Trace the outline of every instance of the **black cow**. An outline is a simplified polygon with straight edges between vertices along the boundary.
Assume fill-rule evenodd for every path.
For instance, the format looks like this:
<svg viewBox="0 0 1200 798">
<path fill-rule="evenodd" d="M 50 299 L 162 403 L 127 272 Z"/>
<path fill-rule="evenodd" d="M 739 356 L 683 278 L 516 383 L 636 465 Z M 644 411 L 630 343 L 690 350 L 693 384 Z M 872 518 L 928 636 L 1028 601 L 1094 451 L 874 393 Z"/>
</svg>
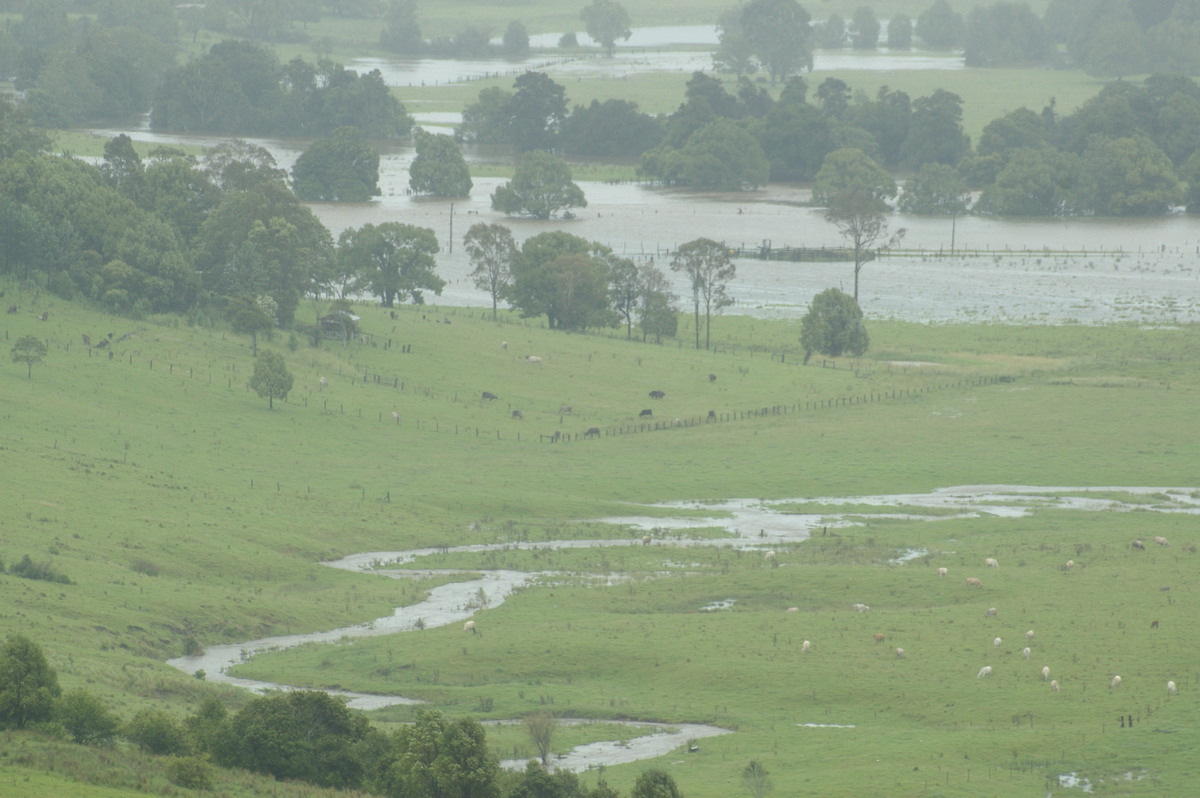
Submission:
<svg viewBox="0 0 1200 798">
<path fill-rule="evenodd" d="M 601 430 L 597 427 L 590 427 L 584 434 L 584 438 L 591 437 L 597 437 L 601 435 Z"/>
<path fill-rule="evenodd" d="M 654 390 L 649 393 L 649 397 L 652 399 L 665 399 L 665 393 L 660 390 Z"/>
<path fill-rule="evenodd" d="M 717 381 L 717 377 L 715 374 L 711 373 L 708 376 L 709 382 L 713 382 Z"/>
<path fill-rule="evenodd" d="M 497 400 L 498 396 L 485 390 L 482 394 L 482 400 Z"/>
<path fill-rule="evenodd" d="M 522 410 L 516 409 L 512 411 L 512 418 L 515 420 L 523 420 L 523 415 Z"/>
<path fill-rule="evenodd" d="M 644 409 L 639 412 L 639 417 L 652 417 L 653 414 L 651 409 Z"/>
</svg>

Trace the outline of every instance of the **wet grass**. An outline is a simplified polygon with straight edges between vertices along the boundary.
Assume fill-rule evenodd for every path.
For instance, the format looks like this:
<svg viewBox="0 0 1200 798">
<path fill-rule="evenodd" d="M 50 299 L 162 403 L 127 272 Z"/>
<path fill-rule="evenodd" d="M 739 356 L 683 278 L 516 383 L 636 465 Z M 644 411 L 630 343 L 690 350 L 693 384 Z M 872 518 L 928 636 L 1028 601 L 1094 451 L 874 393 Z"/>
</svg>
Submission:
<svg viewBox="0 0 1200 798">
<path fill-rule="evenodd" d="M 0 495 L 6 566 L 27 554 L 71 578 L 69 585 L 0 576 L 4 624 L 40 640 L 67 689 L 86 686 L 129 714 L 147 705 L 185 712 L 213 692 L 235 707 L 245 695 L 198 681 L 163 664 L 193 638 L 205 645 L 356 624 L 420 600 L 429 584 L 336 571 L 318 563 L 349 553 L 602 534 L 583 520 L 631 514 L 630 502 L 758 497 L 777 499 L 917 492 L 955 484 L 1196 486 L 1200 429 L 1195 426 L 1197 330 L 871 323 L 874 351 L 861 360 L 800 367 L 796 324 L 724 316 L 713 325 L 717 352 L 639 344 L 608 335 L 563 335 L 506 314 L 494 325 L 481 310 L 360 307 L 370 344 L 289 349 L 286 335 L 262 344 L 284 352 L 296 386 L 274 412 L 244 386 L 252 367 L 249 341 L 204 323 L 116 319 L 9 282 L 0 285 L 19 310 L 0 325 L 7 340 L 37 334 L 51 346 L 30 379 L 12 362 L 0 387 L 0 454 L 14 479 Z M 1058 768 L 1089 773 L 1136 764 L 1154 777 L 1128 789 L 1170 791 L 1188 771 L 1154 746 L 1195 746 L 1181 716 L 1198 676 L 1183 662 L 1185 618 L 1197 608 L 1189 585 L 1188 517 L 1151 513 L 1076 513 L 1044 509 L 1032 518 L 873 524 L 807 545 L 778 547 L 780 568 L 734 550 L 653 546 L 539 554 L 507 552 L 497 561 L 580 572 L 577 582 L 531 589 L 479 615 L 483 638 L 466 639 L 458 627 L 269 656 L 250 664 L 283 681 L 354 684 L 423 695 L 453 714 L 472 714 L 490 696 L 497 719 L 537 709 L 735 725 L 739 733 L 706 742 L 701 756 L 662 758 L 690 797 L 732 795 L 746 761 L 762 760 L 784 792 L 830 794 L 921 794 L 928 789 L 1025 795 Z M 1016 667 L 977 682 L 978 658 L 990 653 L 991 627 L 974 627 L 987 606 L 1000 606 L 1006 641 L 1035 626 L 1054 670 L 1065 667 L 1061 707 Z M 639 432 L 638 412 L 647 406 L 658 420 L 720 415 L 720 422 Z M 1158 533 L 1174 545 L 1131 557 L 1127 541 Z M 872 764 L 854 772 L 838 766 L 849 738 Z M 877 630 L 911 652 L 899 662 L 870 639 Z M 609 780 L 626 790 L 645 764 L 614 768 Z M 1074 381 L 1103 375 L 1137 376 L 1100 390 Z M 931 554 L 903 567 L 885 564 L 911 547 Z M 1110 695 L 1103 674 L 1119 669 L 1129 689 Z M 584 579 L 610 570 L 630 577 L 609 587 Z M 81 345 L 113 332 L 112 356 Z M 940 361 L 935 371 L 892 366 L 891 360 Z M 844 722 L 857 730 L 798 728 L 795 722 Z M 455 555 L 446 565 L 483 568 L 486 558 Z M 986 582 L 981 594 L 961 586 L 970 569 Z M 1133 731 L 1114 727 L 1118 710 L 1138 720 Z M 1182 695 L 1167 703 L 1164 678 L 1179 681 Z M 986 555 L 1001 559 L 1000 571 L 974 569 Z M 795 657 L 802 639 L 814 640 L 813 658 Z M 574 439 L 592 425 L 606 430 L 598 440 Z M 838 399 L 897 391 L 859 405 Z M 873 607 L 865 617 L 846 609 L 859 600 Z M 765 416 L 746 412 L 776 405 L 789 411 Z M 932 572 L 943 563 L 954 577 L 939 583 Z M 1020 664 L 1009 649 L 992 665 Z M 729 612 L 700 611 L 728 598 Z M 969 382 L 1010 375 L 1015 382 Z"/>
</svg>

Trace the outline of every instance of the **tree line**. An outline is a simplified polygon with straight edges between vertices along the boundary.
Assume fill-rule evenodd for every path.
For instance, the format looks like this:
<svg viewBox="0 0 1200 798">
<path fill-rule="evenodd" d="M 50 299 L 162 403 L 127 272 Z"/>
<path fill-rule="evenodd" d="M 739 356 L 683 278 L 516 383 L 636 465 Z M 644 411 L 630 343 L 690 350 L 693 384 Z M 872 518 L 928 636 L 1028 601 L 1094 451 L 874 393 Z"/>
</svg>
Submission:
<svg viewBox="0 0 1200 798">
<path fill-rule="evenodd" d="M 485 728 L 471 717 L 451 718 L 436 709 L 418 709 L 412 722 L 389 734 L 372 726 L 364 714 L 347 708 L 343 702 L 319 691 L 284 692 L 255 697 L 233 713 L 215 697 L 207 697 L 183 720 L 156 708 L 141 709 L 128 718 L 120 718 L 103 699 L 83 688 L 64 691 L 39 644 L 17 633 L 0 645 L 0 729 L 35 730 L 86 745 L 115 745 L 120 740 L 147 753 L 167 758 L 165 772 L 177 786 L 208 791 L 214 788 L 214 767 L 234 768 L 330 788 L 354 789 L 397 798 L 452 796 L 459 798 L 620 798 L 601 776 L 591 789 L 570 771 L 550 771 L 533 759 L 522 772 L 505 772 L 487 746 Z M 674 779 L 663 770 L 649 769 L 639 775 L 629 798 L 680 798 Z M 554 719 L 533 718 L 526 728 L 544 760 L 548 754 Z M 761 786 L 770 776 L 753 762 L 747 770 Z"/>
</svg>

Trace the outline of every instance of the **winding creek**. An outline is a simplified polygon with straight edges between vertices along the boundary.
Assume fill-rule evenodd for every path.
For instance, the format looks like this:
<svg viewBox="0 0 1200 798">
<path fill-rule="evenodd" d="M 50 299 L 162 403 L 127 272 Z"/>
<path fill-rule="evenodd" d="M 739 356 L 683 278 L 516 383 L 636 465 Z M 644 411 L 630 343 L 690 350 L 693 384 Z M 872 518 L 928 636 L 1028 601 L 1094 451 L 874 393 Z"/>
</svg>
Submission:
<svg viewBox="0 0 1200 798">
<path fill-rule="evenodd" d="M 188 673 L 204 672 L 205 679 L 259 692 L 298 689 L 284 684 L 243 679 L 231 674 L 229 670 L 259 653 L 314 643 L 334 643 L 349 638 L 408 633 L 462 622 L 478 613 L 480 605 L 498 606 L 517 588 L 553 582 L 556 573 L 506 570 L 418 570 L 403 568 L 429 555 L 496 551 L 641 546 L 644 533 L 651 536 L 654 545 L 675 547 L 712 546 L 748 549 L 804 541 L 821 528 L 858 526 L 879 519 L 940 520 L 982 517 L 1021 518 L 1039 510 L 1058 509 L 1097 512 L 1146 511 L 1200 515 L 1200 489 L 1183 487 L 1051 487 L 996 485 L 946 487 L 923 494 L 778 499 L 735 499 L 713 502 L 685 501 L 655 505 L 655 510 L 679 511 L 680 515 L 635 515 L 601 519 L 602 523 L 624 526 L 637 534 L 623 539 L 511 542 L 354 554 L 323 565 L 354 572 L 400 579 L 429 575 L 462 575 L 464 579 L 431 589 L 422 601 L 366 623 L 321 632 L 279 636 L 207 648 L 202 654 L 169 660 L 168 664 Z M 728 729 L 708 725 L 634 722 L 629 725 L 651 732 L 630 740 L 590 743 L 558 757 L 554 766 L 578 772 L 601 765 L 621 764 L 665 755 L 692 740 L 730 733 Z M 344 698 L 351 707 L 367 710 L 420 702 L 410 697 L 329 691 Z M 719 527 L 729 536 L 717 538 L 689 538 L 688 530 Z M 899 568 L 924 552 L 900 551 L 890 564 Z M 797 726 L 809 728 L 845 728 L 797 718 Z M 829 512 L 794 512 L 798 504 L 810 510 L 828 505 Z M 526 760 L 503 761 L 504 767 L 523 768 Z M 726 604 L 702 609 L 717 612 L 730 607 Z M 587 723 L 582 718 L 566 722 Z"/>
</svg>

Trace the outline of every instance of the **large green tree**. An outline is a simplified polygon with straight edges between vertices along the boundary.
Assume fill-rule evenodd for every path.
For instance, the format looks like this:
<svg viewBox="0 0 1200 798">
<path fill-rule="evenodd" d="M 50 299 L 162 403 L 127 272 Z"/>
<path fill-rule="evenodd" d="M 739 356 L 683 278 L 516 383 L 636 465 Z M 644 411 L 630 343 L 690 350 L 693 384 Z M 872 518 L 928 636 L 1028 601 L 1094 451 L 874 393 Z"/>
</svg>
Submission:
<svg viewBox="0 0 1200 798">
<path fill-rule="evenodd" d="M 1026 148 L 1012 151 L 1007 164 L 998 174 L 994 183 L 984 188 L 973 209 L 978 213 L 1005 216 L 1060 216 L 1075 213 L 1075 188 L 1079 180 L 1079 157 L 1071 153 L 1065 153 L 1049 148 Z"/>
<path fill-rule="evenodd" d="M 512 263 L 512 282 L 506 293 L 511 304 L 525 317 L 547 316 L 548 326 L 553 329 L 584 329 L 589 327 L 608 326 L 616 322 L 608 294 L 608 273 L 606 259 L 610 252 L 607 247 L 568 233 L 553 231 L 531 237 L 522 244 L 520 255 Z"/>
<path fill-rule="evenodd" d="M 498 187 L 491 197 L 491 208 L 509 215 L 527 215 L 539 219 L 549 219 L 572 208 L 588 206 L 583 190 L 572 181 L 570 169 L 562 159 L 542 151 L 532 151 L 519 157 L 513 179 Z"/>
<path fill-rule="evenodd" d="M 379 194 L 379 154 L 365 139 L 357 128 L 344 127 L 334 131 L 333 137 L 315 140 L 298 158 L 292 170 L 294 188 L 297 198 L 306 201 L 334 201 L 363 202 Z"/>
<path fill-rule="evenodd" d="M 617 39 L 629 39 L 632 33 L 630 26 L 631 22 L 629 15 L 625 8 L 615 0 L 594 0 L 579 13 L 587 34 L 604 48 L 607 56 L 612 57 Z"/>
<path fill-rule="evenodd" d="M 49 719 L 52 714 L 55 701 L 61 693 L 56 672 L 50 667 L 40 646 L 24 635 L 14 634 L 8 638 L 0 649 L 0 727 L 22 729 L 31 723 Z"/>
<path fill-rule="evenodd" d="M 845 354 L 858 357 L 867 351 L 869 343 L 869 337 L 862 323 L 863 314 L 857 302 L 854 298 L 835 288 L 830 288 L 814 296 L 809 308 L 802 320 L 800 342 L 805 352 L 805 363 L 814 352 L 836 357 Z"/>
<path fill-rule="evenodd" d="M 293 386 L 294 379 L 282 355 L 273 351 L 265 350 L 256 356 L 254 370 L 248 386 L 261 397 L 268 398 L 269 409 L 273 409 L 273 398 L 285 399 Z"/>
<path fill-rule="evenodd" d="M 416 304 L 424 303 L 424 292 L 429 290 L 439 295 L 446 282 L 435 273 L 435 256 L 440 249 L 434 230 L 396 222 L 387 222 L 376 225 L 370 224 L 343 231 L 338 242 L 338 257 L 346 273 L 355 275 L 358 288 L 369 290 L 379 297 L 384 307 L 393 307 L 397 300 L 404 301 L 406 297 Z"/>
<path fill-rule="evenodd" d="M 665 771 L 658 769 L 648 769 L 639 775 L 630 794 L 632 798 L 683 798 L 673 777 Z"/>
<path fill-rule="evenodd" d="M 1142 216 L 1163 214 L 1183 200 L 1183 191 L 1170 160 L 1152 141 L 1143 136 L 1117 139 L 1098 139 L 1089 146 L 1083 157 L 1077 204 L 1080 209 L 1100 215 L 1117 216 Z"/>
<path fill-rule="evenodd" d="M 448 719 L 440 710 L 418 709 L 414 722 L 393 734 L 381 758 L 373 788 L 391 798 L 498 798 L 496 779 L 499 772 L 499 763 L 487 747 L 484 729 L 478 722 L 470 718 Z"/>
<path fill-rule="evenodd" d="M 89 745 L 99 745 L 109 743 L 117 733 L 121 725 L 121 721 L 101 699 L 86 690 L 76 689 L 67 693 L 56 703 L 54 717 L 67 733 L 74 743 Z"/>
<path fill-rule="evenodd" d="M 937 0 L 929 8 L 918 15 L 915 34 L 929 47 L 936 49 L 950 49 L 961 45 L 965 27 L 965 22 L 961 14 L 953 9 L 947 0 Z"/>
<path fill-rule="evenodd" d="M 487 292 L 492 300 L 492 318 L 496 321 L 498 301 L 504 297 L 513 278 L 512 269 L 518 250 L 511 231 L 503 225 L 491 223 L 477 223 L 470 228 L 464 238 L 464 245 L 469 255 L 472 266 L 471 277 L 476 287 Z"/>
<path fill-rule="evenodd" d="M 514 91 L 502 110 L 507 141 L 519 152 L 538 150 L 550 151 L 556 147 L 560 130 L 567 115 L 565 88 L 542 72 L 528 71 L 514 79 Z"/>
<path fill-rule="evenodd" d="M 741 25 L 743 34 L 756 58 L 769 75 L 772 82 L 812 67 L 810 15 L 794 0 L 752 0 L 742 7 Z"/>
<path fill-rule="evenodd" d="M 898 203 L 899 210 L 905 213 L 936 215 L 950 215 L 961 214 L 966 211 L 969 193 L 965 182 L 954 167 L 938 163 L 926 163 L 917 174 L 906 182 Z"/>
<path fill-rule="evenodd" d="M 838 194 L 849 192 L 863 194 L 872 199 L 881 210 L 886 210 L 886 200 L 897 195 L 896 184 L 890 174 L 864 152 L 855 148 L 842 148 L 827 154 L 815 177 L 812 190 L 814 202 L 828 206 Z"/>
<path fill-rule="evenodd" d="M 735 300 L 728 292 L 728 285 L 736 275 L 736 267 L 731 258 L 729 250 L 725 245 L 707 238 L 699 238 L 680 245 L 672 260 L 671 269 L 684 274 L 688 278 L 692 293 L 694 311 L 695 347 L 700 349 L 700 330 L 702 323 L 705 330 L 705 349 L 711 348 L 711 316 Z"/>
<path fill-rule="evenodd" d="M 415 194 L 443 197 L 468 197 L 473 186 L 469 169 L 460 149 L 451 136 L 431 133 L 418 128 L 415 133 L 415 156 L 409 170 L 409 186 Z"/>
<path fill-rule="evenodd" d="M 48 352 L 48 348 L 45 342 L 35 336 L 26 335 L 17 339 L 10 352 L 12 361 L 16 363 L 24 363 L 27 367 L 27 377 L 31 378 L 33 365 L 40 363 L 44 360 Z"/>
</svg>

